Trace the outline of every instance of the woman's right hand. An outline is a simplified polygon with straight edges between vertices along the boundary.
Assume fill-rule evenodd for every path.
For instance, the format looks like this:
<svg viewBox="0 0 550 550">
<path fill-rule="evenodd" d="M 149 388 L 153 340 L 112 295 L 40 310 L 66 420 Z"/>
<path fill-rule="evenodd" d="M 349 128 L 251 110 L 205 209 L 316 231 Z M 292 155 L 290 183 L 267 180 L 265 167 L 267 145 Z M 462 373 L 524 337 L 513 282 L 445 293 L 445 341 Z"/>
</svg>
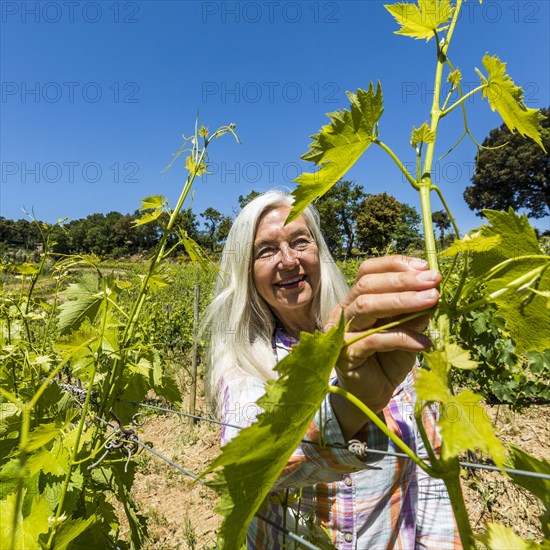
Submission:
<svg viewBox="0 0 550 550">
<path fill-rule="evenodd" d="M 331 312 L 327 327 L 337 323 L 343 311 L 345 321 L 350 323 L 344 340 L 349 341 L 366 331 L 414 313 L 430 309 L 437 304 L 439 297 L 437 287 L 441 280 L 440 272 L 429 270 L 427 262 L 419 259 L 400 256 L 367 259 L 360 267 L 355 282 L 346 299 Z M 417 353 L 430 347 L 431 341 L 423 334 L 429 319 L 429 314 L 425 314 L 392 328 L 365 337 L 343 348 L 336 366 L 340 386 L 351 392 L 375 412 L 382 410 L 388 403 L 395 389 L 405 378 L 415 364 Z M 332 395 L 332 403 L 346 438 L 352 437 L 368 420 L 356 407 L 340 396 Z"/>
</svg>

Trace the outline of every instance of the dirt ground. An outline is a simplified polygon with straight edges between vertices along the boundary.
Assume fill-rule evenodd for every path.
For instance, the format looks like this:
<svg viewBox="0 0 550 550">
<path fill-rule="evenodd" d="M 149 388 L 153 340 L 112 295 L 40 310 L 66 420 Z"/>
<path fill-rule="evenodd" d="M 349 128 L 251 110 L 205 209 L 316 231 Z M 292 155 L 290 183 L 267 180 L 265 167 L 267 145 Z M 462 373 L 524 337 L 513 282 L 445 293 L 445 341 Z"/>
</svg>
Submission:
<svg viewBox="0 0 550 550">
<path fill-rule="evenodd" d="M 174 550 L 216 550 L 216 532 L 221 520 L 214 511 L 216 499 L 211 491 L 147 452 L 142 452 L 138 458 L 139 472 L 132 492 L 149 522 L 149 538 L 145 549 Z M 486 521 L 501 523 L 513 528 L 517 534 L 529 539 L 542 539 L 538 519 L 541 512 L 538 502 L 525 491 L 498 472 L 464 470 L 462 482 L 473 529 L 481 532 Z M 195 474 L 202 472 L 219 451 L 220 426 L 200 421 L 193 425 L 183 418 L 173 414 L 148 416 L 141 430 L 140 439 L 152 445 L 155 450 Z M 534 406 L 520 414 L 511 412 L 508 406 L 487 407 L 488 415 L 493 419 L 504 442 L 514 444 L 538 458 L 550 458 L 550 406 Z M 472 462 L 481 462 L 481 456 L 472 455 L 462 457 Z"/>
</svg>

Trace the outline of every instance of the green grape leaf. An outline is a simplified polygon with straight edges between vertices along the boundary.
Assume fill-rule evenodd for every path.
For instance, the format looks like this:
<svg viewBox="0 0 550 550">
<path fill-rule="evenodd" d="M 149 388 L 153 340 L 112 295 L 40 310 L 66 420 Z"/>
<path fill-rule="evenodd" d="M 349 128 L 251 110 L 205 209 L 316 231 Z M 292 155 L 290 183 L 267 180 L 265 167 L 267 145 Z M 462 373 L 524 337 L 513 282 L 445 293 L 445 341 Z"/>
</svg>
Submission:
<svg viewBox="0 0 550 550">
<path fill-rule="evenodd" d="M 0 516 L 2 520 L 0 527 L 0 548 L 19 550 L 25 550 L 31 548 L 37 548 L 37 543 L 40 534 L 48 531 L 48 518 L 50 514 L 49 506 L 46 500 L 38 496 L 33 499 L 30 512 L 25 518 L 20 511 L 19 514 L 15 536 L 13 532 L 13 519 L 16 507 L 16 495 L 14 492 L 4 500 L 0 501 Z M 10 545 L 13 539 L 14 545 Z"/>
<path fill-rule="evenodd" d="M 149 278 L 147 282 L 147 286 L 153 291 L 156 291 L 160 289 L 169 285 L 173 280 L 173 274 L 172 270 L 170 266 L 166 264 L 158 264 L 154 271 Z M 144 279 L 145 275 L 140 275 L 140 278 Z"/>
<path fill-rule="evenodd" d="M 508 468 L 550 475 L 550 464 L 547 460 L 535 458 L 516 446 L 509 444 L 510 452 L 506 458 L 505 465 Z M 542 501 L 545 506 L 550 507 L 550 480 L 531 477 L 525 475 L 510 473 L 510 476 L 516 484 L 526 489 Z"/>
<path fill-rule="evenodd" d="M 41 424 L 31 431 L 28 437 L 26 448 L 26 452 L 32 452 L 45 445 L 59 434 L 61 427 L 52 422 L 47 424 Z"/>
<path fill-rule="evenodd" d="M 459 85 L 461 81 L 462 77 L 461 71 L 459 69 L 455 69 L 451 72 L 450 72 L 447 78 L 447 81 L 453 85 L 453 87 L 455 87 Z"/>
<path fill-rule="evenodd" d="M 156 209 L 160 209 L 167 204 L 167 199 L 166 201 L 163 195 L 152 195 L 140 200 L 142 204 L 139 210 Z"/>
<path fill-rule="evenodd" d="M 483 210 L 491 225 L 482 226 L 479 231 L 480 235 L 487 238 L 500 237 L 499 245 L 480 251 L 473 251 L 471 265 L 474 276 L 463 292 L 468 295 L 469 291 L 483 285 L 485 295 L 490 296 L 498 308 L 499 314 L 505 317 L 510 334 L 516 343 L 516 353 L 521 354 L 530 350 L 543 351 L 550 347 L 550 334 L 548 330 L 548 318 L 549 314 L 548 301 L 544 294 L 550 287 L 550 257 L 542 255 L 534 230 L 529 224 L 526 216 L 517 216 L 511 208 L 508 212 Z M 540 291 L 542 295 L 530 291 L 530 289 Z"/>
<path fill-rule="evenodd" d="M 345 109 L 327 114 L 331 120 L 330 124 L 323 126 L 320 132 L 312 137 L 313 141 L 310 145 L 310 150 L 301 157 L 304 160 L 313 162 L 321 168 L 315 173 L 304 173 L 294 180 L 300 185 L 293 191 L 294 203 L 288 218 L 287 223 L 298 217 L 311 202 L 325 194 L 355 163 L 377 136 L 377 125 L 383 111 L 383 101 L 381 87 L 379 82 L 375 93 L 372 82 L 367 91 L 358 88 L 357 94 L 346 92 L 351 102 L 350 110 Z"/>
<path fill-rule="evenodd" d="M 69 454 L 60 444 L 59 446 L 57 439 L 52 450 L 44 449 L 40 450 L 29 457 L 26 464 L 30 476 L 34 475 L 39 472 L 46 474 L 51 474 L 55 476 L 61 476 L 65 474 L 69 466 L 70 458 Z"/>
<path fill-rule="evenodd" d="M 215 478 L 206 482 L 220 494 L 217 511 L 225 517 L 219 533 L 224 548 L 239 548 L 244 539 L 247 527 L 305 434 L 327 393 L 330 374 L 342 348 L 345 325 L 342 317 L 339 324 L 323 334 L 319 332 L 312 334 L 302 333 L 300 344 L 294 346 L 291 353 L 278 363 L 275 368 L 280 374 L 278 380 L 267 383 L 266 394 L 257 403 L 264 411 L 253 425 L 240 431 L 239 435 L 223 447 L 221 453 L 203 475 L 215 471 Z M 290 418 L 287 411 L 300 411 Z"/>
<path fill-rule="evenodd" d="M 542 354 L 541 352 L 536 350 L 532 350 L 527 353 L 527 357 L 529 365 L 529 369 L 534 373 L 541 373 L 545 371 L 550 373 L 550 349 L 546 349 Z"/>
<path fill-rule="evenodd" d="M 185 168 L 191 173 L 195 173 L 196 177 L 208 172 L 207 171 L 207 165 L 204 163 L 197 163 L 191 154 L 186 159 L 185 164 Z"/>
<path fill-rule="evenodd" d="M 27 262 L 14 266 L 14 269 L 23 275 L 33 275 L 39 272 L 39 268 L 35 265 Z"/>
<path fill-rule="evenodd" d="M 488 80 L 477 68 L 476 70 L 481 79 L 481 83 L 486 86 L 483 90 L 483 97 L 487 98 L 492 110 L 497 111 L 511 132 L 517 129 L 520 135 L 530 137 L 545 151 L 541 136 L 542 129 L 540 122 L 544 119 L 539 110 L 526 107 L 524 101 L 522 88 L 516 86 L 511 78 L 506 72 L 506 63 L 502 62 L 497 56 L 490 56 L 486 53 L 482 61 L 484 67 L 488 73 Z"/>
<path fill-rule="evenodd" d="M 187 254 L 191 260 L 198 263 L 203 271 L 208 274 L 212 268 L 218 269 L 217 264 L 212 261 L 212 260 L 199 244 L 191 238 L 185 230 L 181 230 L 179 234 L 181 240 Z"/>
<path fill-rule="evenodd" d="M 446 460 L 457 456 L 461 451 L 479 449 L 485 452 L 489 452 L 497 465 L 502 468 L 505 452 L 503 445 L 496 435 L 491 422 L 480 404 L 481 396 L 477 395 L 470 390 L 465 390 L 455 396 L 451 393 L 448 383 L 448 376 L 449 364 L 446 351 L 437 351 L 423 353 L 430 370 L 420 369 L 416 381 L 416 389 L 419 400 L 426 401 L 436 401 L 440 403 L 440 418 L 438 422 L 443 442 L 442 449 L 442 458 Z"/>
<path fill-rule="evenodd" d="M 502 525 L 489 522 L 491 523 L 487 523 L 487 531 L 474 537 L 490 549 L 515 550 L 542 550 L 544 547 L 535 542 L 526 540 L 515 534 L 513 530 Z"/>
<path fill-rule="evenodd" d="M 58 321 L 58 326 L 61 334 L 65 334 L 71 330 L 78 329 L 84 320 L 89 319 L 92 323 L 100 309 L 105 296 L 98 286 L 98 280 L 93 274 L 85 274 L 79 282 L 70 284 L 68 288 L 60 294 L 69 299 L 58 307 L 60 311 Z"/>
<path fill-rule="evenodd" d="M 19 406 L 14 403 L 0 403 L 0 435 L 6 434 L 18 428 L 21 422 L 21 415 L 20 417 L 21 410 Z"/>
<path fill-rule="evenodd" d="M 440 32 L 448 28 L 444 24 L 452 17 L 453 9 L 449 0 L 418 0 L 418 5 L 411 3 L 400 2 L 392 5 L 384 5 L 402 28 L 394 33 L 400 34 L 418 39 L 425 39 L 428 41 L 435 36 L 435 32 Z"/>
<path fill-rule="evenodd" d="M 162 210 L 158 209 L 151 212 L 145 212 L 141 217 L 137 219 L 132 221 L 133 227 L 135 227 L 149 223 L 155 221 L 159 218 L 162 213 Z"/>
<path fill-rule="evenodd" d="M 434 143 L 436 135 L 434 131 L 431 130 L 426 121 L 418 128 L 413 128 L 411 136 L 411 147 L 416 148 L 419 143 Z"/>
<path fill-rule="evenodd" d="M 439 253 L 439 256 L 444 257 L 453 257 L 459 254 L 467 252 L 484 252 L 496 246 L 500 243 L 501 239 L 500 235 L 488 236 L 481 235 L 478 232 L 466 235 L 460 240 L 455 240 L 452 245 Z"/>
<path fill-rule="evenodd" d="M 4 500 L 8 495 L 16 490 L 18 483 L 18 479 L 20 467 L 20 462 L 19 458 L 13 458 L 0 467 L 0 500 Z"/>
<path fill-rule="evenodd" d="M 198 133 L 199 135 L 200 136 L 204 138 L 208 137 L 209 132 L 208 127 L 205 127 L 203 123 L 200 128 Z"/>
<path fill-rule="evenodd" d="M 101 517 L 97 514 L 94 514 L 86 519 L 68 519 L 58 526 L 55 539 L 55 546 L 56 550 L 65 550 L 69 547 L 70 543 L 94 524 L 100 521 Z"/>
<path fill-rule="evenodd" d="M 479 363 L 475 361 L 470 358 L 470 352 L 461 348 L 459 345 L 452 343 L 446 345 L 445 352 L 447 357 L 447 361 L 453 366 L 460 369 L 474 369 L 478 367 Z"/>
</svg>

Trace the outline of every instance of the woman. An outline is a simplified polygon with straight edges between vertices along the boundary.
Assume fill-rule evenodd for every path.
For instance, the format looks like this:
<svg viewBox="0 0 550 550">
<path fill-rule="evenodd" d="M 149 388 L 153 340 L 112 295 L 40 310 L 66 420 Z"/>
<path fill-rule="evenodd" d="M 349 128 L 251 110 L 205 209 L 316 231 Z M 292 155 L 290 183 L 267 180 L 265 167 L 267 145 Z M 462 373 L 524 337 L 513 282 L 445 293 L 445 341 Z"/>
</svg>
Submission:
<svg viewBox="0 0 550 550">
<path fill-rule="evenodd" d="M 428 309 L 437 304 L 440 273 L 429 270 L 425 261 L 402 257 L 368 259 L 361 265 L 354 285 L 350 291 L 331 257 L 320 232 L 317 213 L 309 206 L 300 217 L 285 226 L 293 197 L 278 191 L 271 191 L 255 198 L 240 212 L 228 236 L 221 260 L 221 274 L 206 322 L 211 334 L 208 380 L 210 395 L 223 421 L 245 427 L 261 412 L 255 403 L 265 391 L 264 384 L 277 376 L 272 367 L 289 352 L 302 331 L 322 330 L 338 321 L 342 311 L 350 326 L 345 340 L 390 318 Z M 307 435 L 309 440 L 318 438 L 321 424 L 327 448 L 304 443 L 295 451 L 274 488 L 272 497 L 260 512 L 277 525 L 298 526 L 298 534 L 307 535 L 313 524 L 324 526 L 338 549 L 432 548 L 439 550 L 461 547 L 446 489 L 441 481 L 430 478 L 409 459 L 371 453 L 360 458 L 344 447 L 350 439 L 359 439 L 371 449 L 399 451 L 355 406 L 334 394 L 327 396 Z M 332 382 L 352 392 L 373 410 L 419 455 L 426 455 L 413 416 L 415 402 L 412 375 L 417 353 L 431 345 L 422 333 L 429 317 L 423 316 L 388 331 L 374 334 L 346 347 L 337 363 Z M 283 532 L 256 517 L 247 534 L 248 549 L 283 549 Z M 435 428 L 436 410 L 427 407 L 423 420 L 435 451 L 441 445 Z M 223 431 L 222 444 L 235 436 L 238 430 L 231 428 Z M 300 503 L 291 495 L 300 491 Z"/>
</svg>

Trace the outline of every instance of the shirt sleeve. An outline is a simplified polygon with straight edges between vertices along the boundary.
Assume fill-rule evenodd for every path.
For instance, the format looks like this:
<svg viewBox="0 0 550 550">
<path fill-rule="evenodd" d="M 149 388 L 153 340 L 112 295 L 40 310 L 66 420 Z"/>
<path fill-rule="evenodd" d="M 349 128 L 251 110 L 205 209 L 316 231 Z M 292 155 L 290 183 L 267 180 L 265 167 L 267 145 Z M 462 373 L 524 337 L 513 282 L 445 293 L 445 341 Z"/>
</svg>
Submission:
<svg viewBox="0 0 550 550">
<path fill-rule="evenodd" d="M 376 467 L 373 463 L 379 460 L 381 456 L 369 457 L 365 460 L 361 460 L 346 448 L 346 443 L 332 407 L 329 393 L 325 398 L 304 437 L 304 441 L 294 451 L 275 485 L 275 489 L 290 487 L 310 486 L 316 483 L 326 483 L 341 480 L 343 474 Z M 238 434 L 240 429 L 251 425 L 262 411 L 256 401 L 266 392 L 262 382 L 252 377 L 239 375 L 221 383 L 221 408 L 222 420 L 231 426 L 224 426 L 222 432 L 222 446 Z M 367 446 L 380 446 L 381 442 L 387 442 L 386 438 L 380 436 L 380 430 L 372 424 L 365 430 Z"/>
</svg>

